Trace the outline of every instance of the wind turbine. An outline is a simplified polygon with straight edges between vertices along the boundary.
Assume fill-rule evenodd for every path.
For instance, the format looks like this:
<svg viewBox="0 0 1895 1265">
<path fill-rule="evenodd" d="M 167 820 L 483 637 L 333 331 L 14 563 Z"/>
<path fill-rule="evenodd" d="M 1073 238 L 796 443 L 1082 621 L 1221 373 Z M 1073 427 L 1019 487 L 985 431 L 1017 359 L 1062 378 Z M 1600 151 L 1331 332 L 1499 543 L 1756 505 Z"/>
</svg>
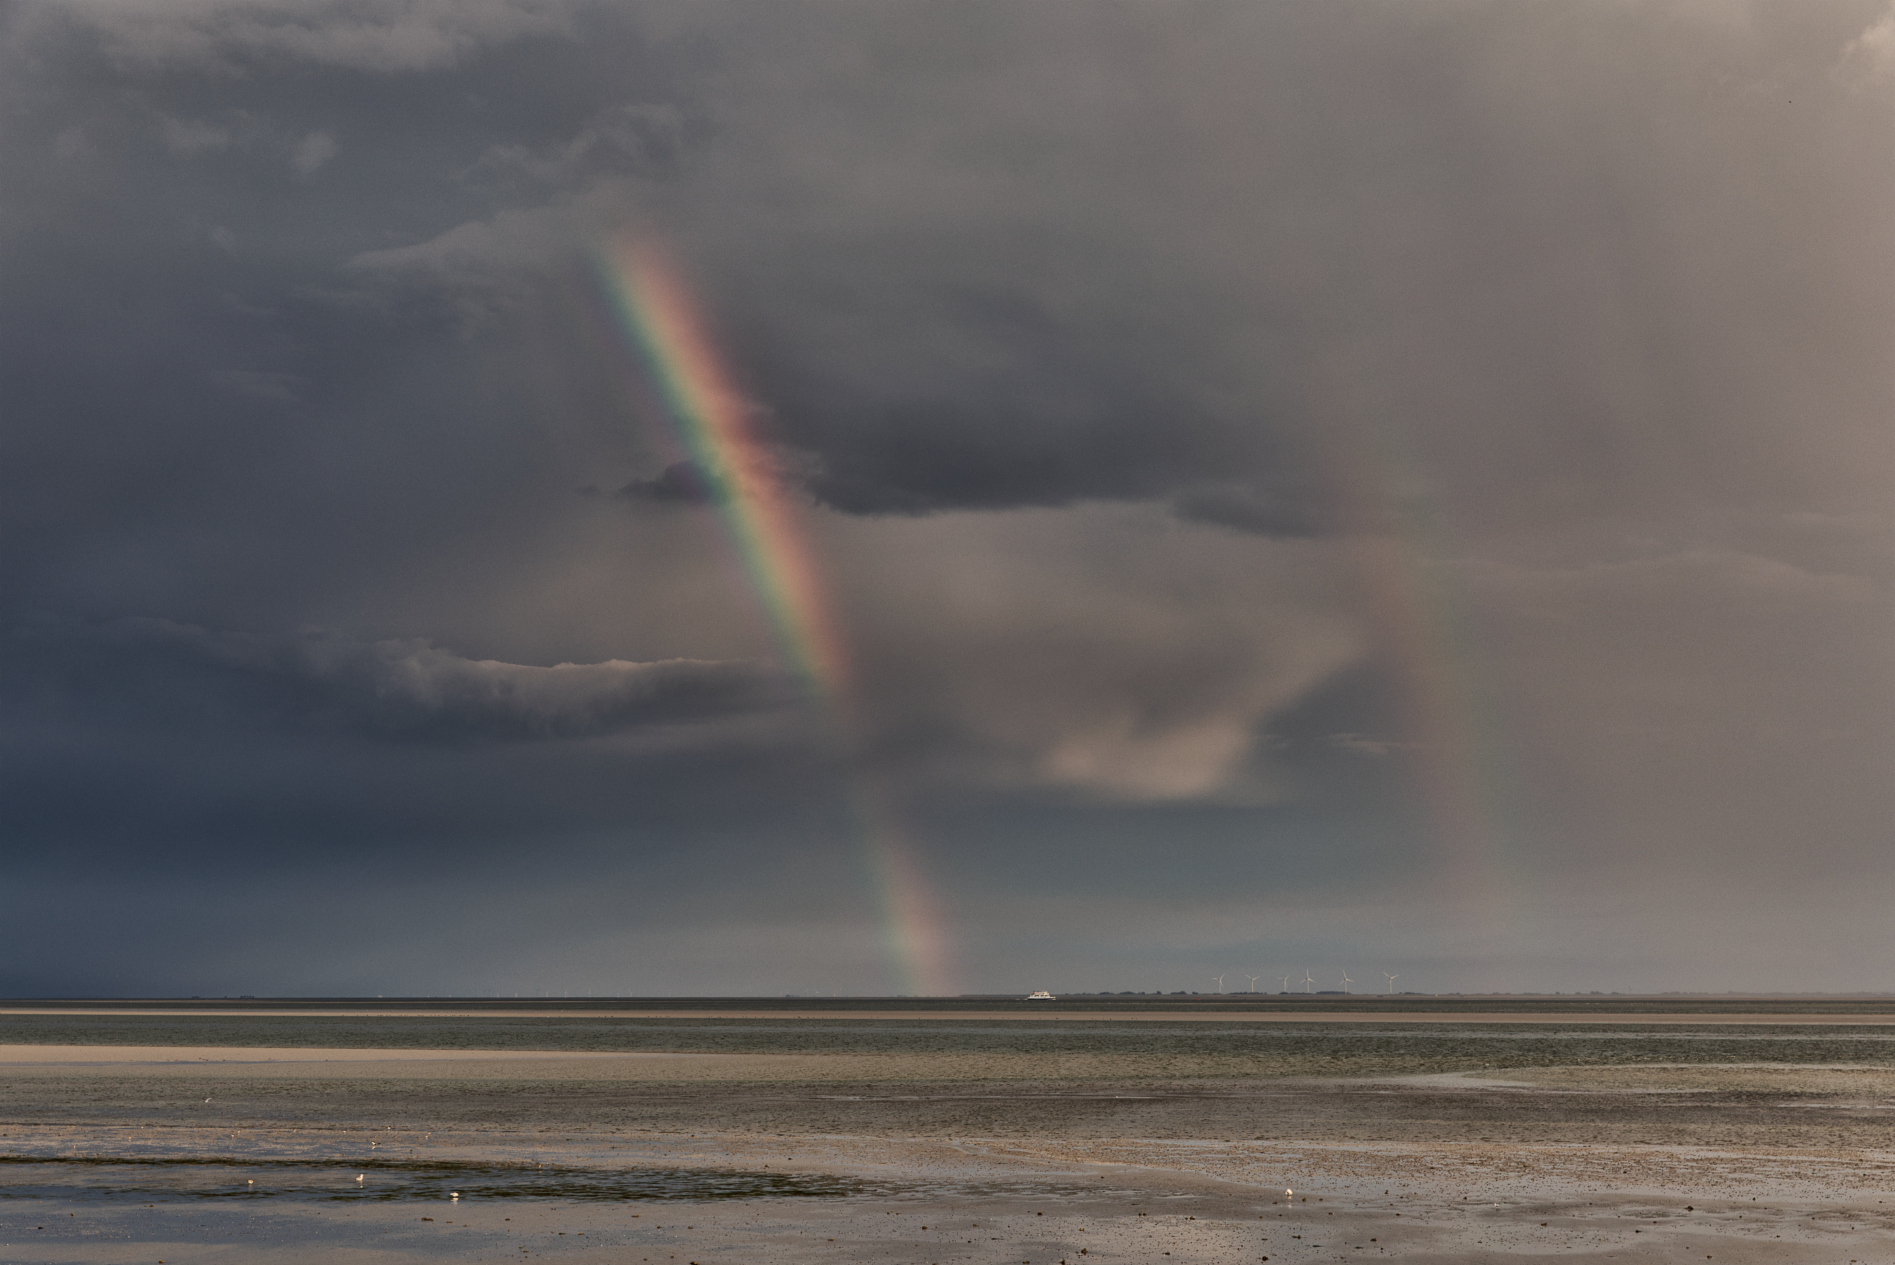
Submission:
<svg viewBox="0 0 1895 1265">
<path fill-rule="evenodd" d="M 1390 974 L 1385 972 L 1388 982 L 1388 992 L 1392 995 L 1394 991 L 1393 988 L 1393 983 L 1399 976 L 1395 974 Z"/>
<path fill-rule="evenodd" d="M 1342 990 L 1345 995 L 1349 993 L 1349 986 L 1354 982 L 1346 975 L 1346 968 L 1342 973 Z"/>
<path fill-rule="evenodd" d="M 1306 967 L 1305 990 L 1306 993 L 1312 992 L 1314 981 L 1313 976 Z"/>
<path fill-rule="evenodd" d="M 1255 985 L 1260 976 L 1255 976 L 1245 975 L 1250 983 L 1249 993 L 1255 994 L 1256 990 Z"/>
<path fill-rule="evenodd" d="M 1286 994 L 1289 992 L 1289 984 L 1292 976 L 1286 975 L 1280 978 L 1282 983 L 1282 992 Z"/>
<path fill-rule="evenodd" d="M 1217 985 L 1217 993 L 1222 994 L 1224 990 L 1223 985 L 1225 975 L 1221 974 L 1214 978 Z"/>
</svg>

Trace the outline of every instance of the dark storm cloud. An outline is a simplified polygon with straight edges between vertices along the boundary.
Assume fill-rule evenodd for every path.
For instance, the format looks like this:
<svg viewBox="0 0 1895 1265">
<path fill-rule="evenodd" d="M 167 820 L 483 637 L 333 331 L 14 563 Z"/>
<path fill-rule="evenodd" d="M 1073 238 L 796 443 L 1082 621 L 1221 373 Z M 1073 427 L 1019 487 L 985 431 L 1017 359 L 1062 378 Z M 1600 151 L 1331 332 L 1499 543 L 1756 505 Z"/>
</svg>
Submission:
<svg viewBox="0 0 1895 1265">
<path fill-rule="evenodd" d="M 504 193 L 502 207 L 414 242 L 361 252 L 351 266 L 368 287 L 434 289 L 475 322 L 502 306 L 521 278 L 625 225 L 668 241 L 703 288 L 715 328 L 769 435 L 799 453 L 814 495 L 849 513 L 906 513 L 1158 498 L 1208 481 L 1243 486 L 1282 509 L 1243 516 L 1252 530 L 1282 518 L 1304 532 L 1318 519 L 1311 454 L 1290 378 L 1275 376 L 1301 352 L 1301 294 L 1253 295 L 1205 256 L 1202 227 L 1185 223 L 1175 244 L 1151 237 L 1150 208 L 1124 205 L 1123 182 L 1164 139 L 1132 127 L 1118 148 L 1114 120 L 1095 117 L 1089 87 L 1010 55 L 991 73 L 964 47 L 921 74 L 972 110 L 965 139 L 935 134 L 936 101 L 900 74 L 851 62 L 834 89 L 820 88 L 822 57 L 792 84 L 760 63 L 778 40 L 803 41 L 771 20 L 752 32 L 756 14 L 711 9 L 675 15 L 678 47 L 705 48 L 746 86 L 717 100 L 651 101 L 640 84 L 595 87 L 641 94 L 530 140 L 490 147 L 459 177 L 465 189 Z M 1000 134 L 990 156 L 979 137 L 1017 125 L 1028 148 L 1080 154 L 1071 171 L 1017 170 Z M 982 48 L 1015 37 L 1052 56 L 1071 31 L 1065 22 L 1010 21 L 975 40 Z M 924 42 L 938 17 L 889 18 L 846 8 L 894 40 Z M 1151 177 L 1188 205 L 1202 173 L 1180 174 L 1173 158 Z M 1127 58 L 1112 29 L 1079 24 L 1087 50 Z M 1045 117 L 1017 113 L 1021 90 L 1045 93 Z M 783 119 L 811 111 L 828 125 L 784 132 Z"/>
<path fill-rule="evenodd" d="M 780 403 L 775 426 L 784 440 L 816 455 L 820 469 L 809 478 L 809 489 L 824 502 L 849 513 L 921 513 L 962 508 L 990 509 L 1064 505 L 1087 499 L 1138 500 L 1160 498 L 1217 470 L 1263 465 L 1258 442 L 1230 420 L 1207 413 L 1190 388 L 1129 364 L 1121 348 L 1060 346 L 1049 330 L 1026 331 L 990 314 L 967 319 L 994 345 L 996 367 L 959 385 L 952 398 L 851 399 L 798 389 L 797 382 L 764 375 L 761 382 Z M 1242 517 L 1247 529 L 1309 531 L 1317 511 L 1308 501 Z M 1233 498 L 1261 503 L 1263 498 L 1240 487 Z"/>
<path fill-rule="evenodd" d="M 833 987 L 886 987 L 866 894 L 851 887 L 834 751 L 768 666 L 777 637 L 640 360 L 612 319 L 602 249 L 620 234 L 652 240 L 687 279 L 726 371 L 798 489 L 861 696 L 862 756 L 907 804 L 978 984 L 1010 985 L 1022 960 L 1135 973 L 1197 956 L 1375 952 L 1508 965 L 1579 949 L 1628 973 L 1770 948 L 1656 906 L 1677 889 L 1732 910 L 1793 890 L 1886 893 L 1877 847 L 1890 759 L 1891 341 L 1895 20 L 1887 4 L 1302 4 L 556 3 L 539 0 L 78 0 L 6 6 L 0 29 L 0 591 L 0 818 L 52 901 L 190 858 L 166 896 L 186 917 L 271 894 L 211 863 L 238 852 L 338 912 L 385 867 L 395 908 L 449 857 L 534 910 L 521 939 L 559 927 L 562 961 L 661 962 L 654 987 L 785 987 L 769 945 L 793 945 Z M 1476 854 L 1515 875 L 1544 936 L 1476 943 L 1449 860 Z M 93 979 L 140 936 L 208 961 L 121 887 Z M 1455 854 L 1429 806 L 1459 793 L 1500 824 Z M 269 950 L 301 981 L 315 921 Z M 1754 921 L 1817 932 L 1832 922 L 1791 908 Z M 498 970 L 469 943 L 464 988 Z M 336 977 L 379 992 L 368 955 Z M 459 924 L 432 906 L 411 944 Z"/>
<path fill-rule="evenodd" d="M 699 466 L 691 462 L 676 462 L 667 466 L 657 475 L 648 479 L 634 480 L 618 490 L 617 495 L 627 499 L 696 504 L 707 504 L 717 498 L 712 481 Z"/>
</svg>

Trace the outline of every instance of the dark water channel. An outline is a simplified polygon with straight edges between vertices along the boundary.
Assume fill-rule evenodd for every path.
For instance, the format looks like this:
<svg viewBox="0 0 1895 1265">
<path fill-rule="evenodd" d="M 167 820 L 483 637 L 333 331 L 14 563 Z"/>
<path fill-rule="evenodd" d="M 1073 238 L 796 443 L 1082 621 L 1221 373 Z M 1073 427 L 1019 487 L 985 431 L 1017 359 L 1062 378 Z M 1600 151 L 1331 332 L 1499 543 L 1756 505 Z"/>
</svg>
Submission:
<svg viewBox="0 0 1895 1265">
<path fill-rule="evenodd" d="M 499 1200 L 579 1202 L 702 1202 L 728 1200 L 872 1198 L 876 1200 L 1004 1197 L 1026 1201 L 1108 1201 L 1132 1195 L 1129 1191 L 1062 1180 L 987 1182 L 879 1181 L 812 1173 L 776 1173 L 681 1167 L 609 1169 L 554 1165 L 367 1161 L 249 1160 L 230 1158 L 58 1157 L 0 1156 L 0 1203 L 39 1200 L 120 1205 L 253 1200 L 360 1203 L 425 1202 L 449 1206 Z"/>
<path fill-rule="evenodd" d="M 532 1165 L 145 1158 L 0 1157 L 0 1201 L 34 1199 L 149 1203 L 206 1200 L 261 1200 L 369 1202 L 420 1201 L 443 1203 L 512 1199 L 612 1202 L 883 1196 L 907 1193 L 888 1184 L 823 1175 L 680 1168 L 598 1169 Z"/>
</svg>

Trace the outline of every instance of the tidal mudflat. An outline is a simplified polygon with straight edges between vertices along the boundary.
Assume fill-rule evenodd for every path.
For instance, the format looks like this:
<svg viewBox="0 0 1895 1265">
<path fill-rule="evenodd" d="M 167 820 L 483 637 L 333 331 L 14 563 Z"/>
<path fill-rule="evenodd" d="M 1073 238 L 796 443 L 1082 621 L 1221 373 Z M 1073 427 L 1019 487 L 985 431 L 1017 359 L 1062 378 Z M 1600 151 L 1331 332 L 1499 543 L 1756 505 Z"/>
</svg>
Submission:
<svg viewBox="0 0 1895 1265">
<path fill-rule="evenodd" d="M 613 1015 L 0 1014 L 0 1257 L 9 1261 L 433 1261 L 573 1256 L 614 1261 L 1154 1262 L 1568 1259 L 1572 1260 L 1895 1261 L 1895 1031 L 1870 1016 L 1816 1023 L 1804 1012 L 1712 1023 L 1690 1015 L 1644 1021 L 1424 1022 L 1332 1012 L 1264 1023 L 1194 1016 L 901 1018 L 868 1010 L 830 1019 L 730 1012 Z"/>
</svg>

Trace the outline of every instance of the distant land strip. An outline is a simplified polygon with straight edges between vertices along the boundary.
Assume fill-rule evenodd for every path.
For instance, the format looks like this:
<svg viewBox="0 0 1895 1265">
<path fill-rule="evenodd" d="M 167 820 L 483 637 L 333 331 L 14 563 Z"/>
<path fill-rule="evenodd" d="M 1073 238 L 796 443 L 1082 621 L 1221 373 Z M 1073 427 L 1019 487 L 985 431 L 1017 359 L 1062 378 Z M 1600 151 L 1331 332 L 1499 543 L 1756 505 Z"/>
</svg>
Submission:
<svg viewBox="0 0 1895 1265">
<path fill-rule="evenodd" d="M 1214 999 L 1103 999 L 1088 995 L 1073 1002 L 1007 1002 L 1000 999 L 825 999 L 815 1005 L 804 999 L 151 999 L 0 1000 L 0 1016 L 294 1018 L 451 1018 L 464 1019 L 846 1021 L 1298 1023 L 1702 1025 L 1895 1025 L 1895 999 L 1783 998 L 1469 998 L 1431 997 L 1268 999 L 1227 1003 Z"/>
</svg>

